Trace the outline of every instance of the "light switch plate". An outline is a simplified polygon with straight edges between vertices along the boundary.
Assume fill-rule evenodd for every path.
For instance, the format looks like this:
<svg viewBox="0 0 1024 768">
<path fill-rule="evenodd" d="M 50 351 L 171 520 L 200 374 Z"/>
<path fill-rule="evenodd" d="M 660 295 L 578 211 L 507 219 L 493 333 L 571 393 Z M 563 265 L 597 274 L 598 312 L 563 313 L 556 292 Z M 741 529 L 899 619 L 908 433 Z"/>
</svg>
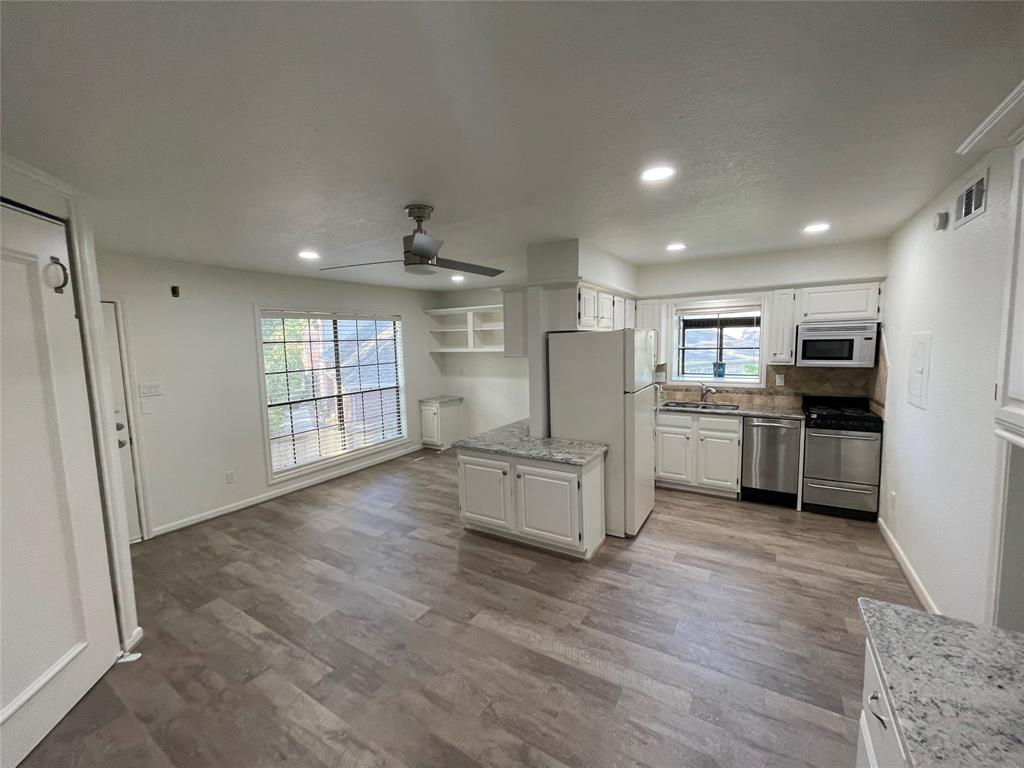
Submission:
<svg viewBox="0 0 1024 768">
<path fill-rule="evenodd" d="M 139 384 L 140 397 L 145 397 L 162 396 L 162 384 L 159 382 L 146 382 Z"/>
<path fill-rule="evenodd" d="M 775 386 L 785 386 L 785 374 L 775 374 Z"/>
<path fill-rule="evenodd" d="M 930 366 L 932 343 L 932 332 L 917 332 L 912 334 L 910 346 L 910 360 L 908 370 L 908 393 L 907 398 L 909 403 L 923 410 L 927 410 L 928 388 L 930 373 Z"/>
</svg>

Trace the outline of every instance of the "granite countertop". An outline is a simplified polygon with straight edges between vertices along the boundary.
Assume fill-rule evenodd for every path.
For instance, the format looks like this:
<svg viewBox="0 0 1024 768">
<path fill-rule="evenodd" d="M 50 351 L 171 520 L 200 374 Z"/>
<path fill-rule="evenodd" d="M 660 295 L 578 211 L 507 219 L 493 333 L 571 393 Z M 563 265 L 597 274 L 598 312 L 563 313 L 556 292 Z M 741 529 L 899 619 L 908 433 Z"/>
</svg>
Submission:
<svg viewBox="0 0 1024 768">
<path fill-rule="evenodd" d="M 460 403 L 464 400 L 462 396 L 448 395 L 441 395 L 437 396 L 427 397 L 419 399 L 419 403 L 445 404 L 452 403 Z"/>
<path fill-rule="evenodd" d="M 804 420 L 805 416 L 802 410 L 797 407 L 749 406 L 742 405 L 737 409 L 727 409 L 715 408 L 713 402 L 707 408 L 681 408 L 675 407 L 671 408 L 664 405 L 659 406 L 659 410 L 663 412 L 673 412 L 695 414 L 728 415 L 773 418 L 784 418 Z"/>
<path fill-rule="evenodd" d="M 979 625 L 862 597 L 858 604 L 868 632 L 869 643 L 898 726 L 896 731 L 912 768 L 964 768 L 1024 765 L 1024 634 Z"/>
<path fill-rule="evenodd" d="M 608 451 L 605 444 L 563 439 L 530 437 L 528 433 L 528 420 L 524 419 L 474 436 L 460 439 L 453 442 L 455 448 L 480 451 L 536 460 L 583 466 Z"/>
</svg>

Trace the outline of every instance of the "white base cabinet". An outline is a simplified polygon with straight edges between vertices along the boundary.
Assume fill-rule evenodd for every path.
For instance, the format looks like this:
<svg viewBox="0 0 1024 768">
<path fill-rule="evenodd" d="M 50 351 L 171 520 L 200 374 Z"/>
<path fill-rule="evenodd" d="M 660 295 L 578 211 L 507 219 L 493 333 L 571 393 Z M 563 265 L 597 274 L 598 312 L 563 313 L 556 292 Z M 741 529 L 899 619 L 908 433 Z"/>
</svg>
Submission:
<svg viewBox="0 0 1024 768">
<path fill-rule="evenodd" d="M 862 697 L 862 709 L 859 721 L 859 733 L 856 768 L 906 768 L 907 764 L 896 730 L 896 724 L 878 671 L 868 642 L 865 649 L 865 667 Z"/>
<path fill-rule="evenodd" d="M 706 490 L 731 495 L 739 494 L 742 447 L 742 417 L 659 412 L 656 419 L 656 480 L 659 484 L 673 486 L 690 486 L 697 490 Z"/>
<path fill-rule="evenodd" d="M 422 442 L 424 446 L 443 450 L 449 448 L 454 440 L 460 438 L 461 420 L 461 408 L 462 398 L 455 396 L 443 396 L 420 400 Z"/>
<path fill-rule="evenodd" d="M 498 535 L 589 560 L 605 538 L 605 524 L 603 456 L 581 466 L 531 460 L 511 456 L 459 450 L 458 462 L 460 518 L 465 527 Z"/>
</svg>

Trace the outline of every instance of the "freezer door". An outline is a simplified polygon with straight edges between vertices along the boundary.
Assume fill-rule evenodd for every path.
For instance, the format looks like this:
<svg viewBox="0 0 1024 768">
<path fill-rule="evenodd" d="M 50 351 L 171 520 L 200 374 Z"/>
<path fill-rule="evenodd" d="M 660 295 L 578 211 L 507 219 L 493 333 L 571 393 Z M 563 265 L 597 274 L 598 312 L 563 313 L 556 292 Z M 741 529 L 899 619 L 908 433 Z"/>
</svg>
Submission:
<svg viewBox="0 0 1024 768">
<path fill-rule="evenodd" d="M 625 395 L 626 441 L 625 492 L 625 534 L 635 536 L 653 509 L 655 496 L 655 387 L 649 386 L 638 392 Z"/>
<path fill-rule="evenodd" d="M 624 392 L 637 392 L 654 383 L 654 369 L 657 363 L 657 332 L 652 329 L 629 329 L 622 332 L 624 336 L 625 367 L 624 376 Z"/>
</svg>

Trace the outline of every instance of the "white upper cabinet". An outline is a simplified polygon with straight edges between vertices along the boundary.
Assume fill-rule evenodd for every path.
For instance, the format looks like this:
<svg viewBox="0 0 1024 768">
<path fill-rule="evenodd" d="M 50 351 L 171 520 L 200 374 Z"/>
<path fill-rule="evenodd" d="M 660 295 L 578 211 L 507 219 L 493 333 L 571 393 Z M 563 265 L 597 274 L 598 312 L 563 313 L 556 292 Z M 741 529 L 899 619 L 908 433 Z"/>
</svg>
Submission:
<svg viewBox="0 0 1024 768">
<path fill-rule="evenodd" d="M 613 330 L 622 330 L 626 328 L 626 304 L 627 300 L 623 297 L 619 296 L 613 296 Z"/>
<path fill-rule="evenodd" d="M 598 311 L 597 318 L 597 327 L 602 329 L 611 330 L 614 326 L 614 298 L 612 294 L 601 291 L 597 292 L 597 307 Z"/>
<path fill-rule="evenodd" d="M 587 285 L 581 284 L 578 289 L 578 327 L 583 329 L 592 328 L 597 328 L 599 316 L 598 305 L 598 293 L 596 289 Z"/>
<path fill-rule="evenodd" d="M 625 328 L 630 329 L 634 329 L 637 327 L 636 322 L 636 317 L 637 303 L 635 299 L 626 298 L 625 303 Z"/>
<path fill-rule="evenodd" d="M 796 308 L 798 292 L 793 288 L 773 291 L 768 320 L 768 331 L 767 342 L 769 363 L 791 365 L 795 363 Z"/>
<path fill-rule="evenodd" d="M 880 286 L 878 282 L 812 287 L 803 289 L 800 293 L 800 315 L 797 322 L 820 321 L 867 320 L 877 320 L 880 313 Z"/>
</svg>

